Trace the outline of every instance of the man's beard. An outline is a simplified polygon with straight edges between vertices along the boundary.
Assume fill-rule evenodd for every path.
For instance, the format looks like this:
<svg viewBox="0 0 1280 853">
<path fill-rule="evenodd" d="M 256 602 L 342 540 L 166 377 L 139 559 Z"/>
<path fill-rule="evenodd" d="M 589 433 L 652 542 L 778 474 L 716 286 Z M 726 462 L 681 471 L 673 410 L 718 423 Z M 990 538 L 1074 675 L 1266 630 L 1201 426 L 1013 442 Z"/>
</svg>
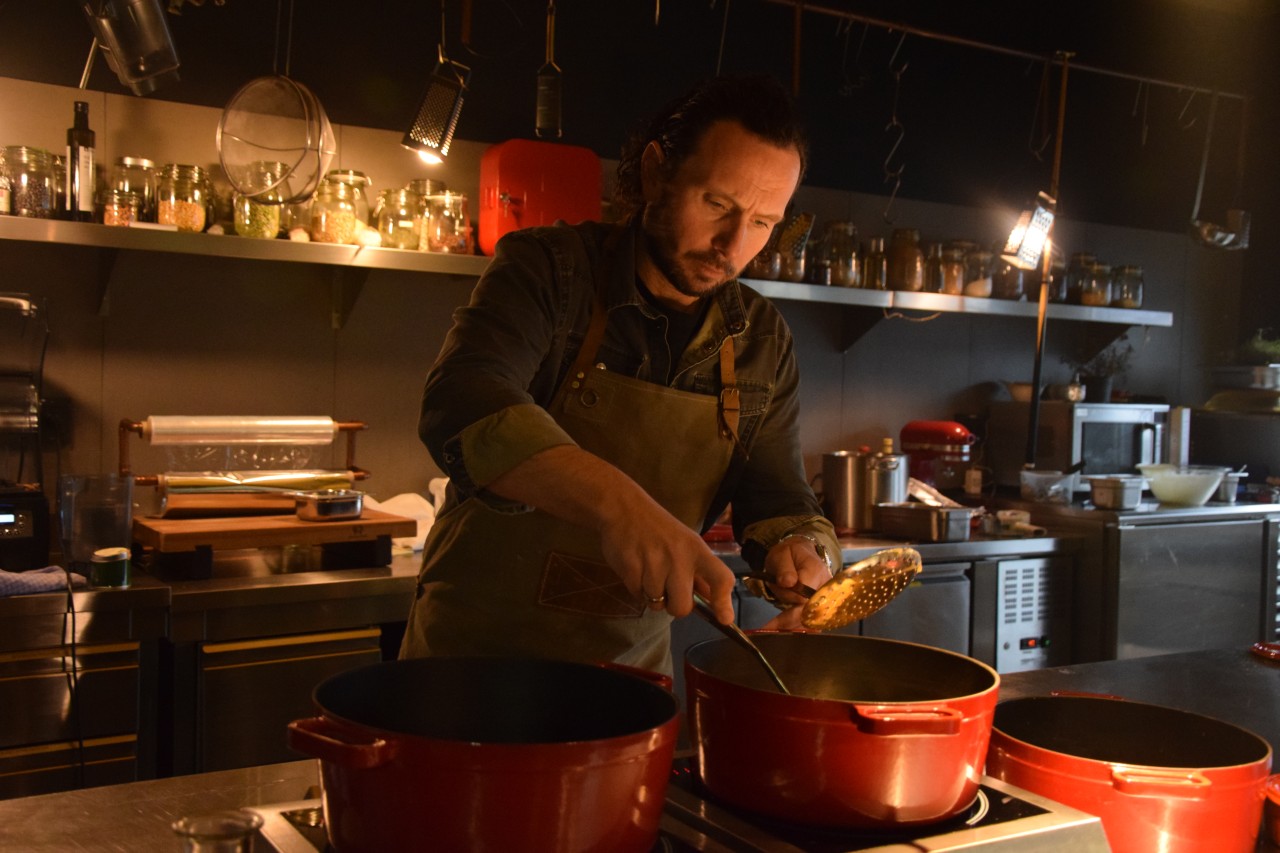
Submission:
<svg viewBox="0 0 1280 853">
<path fill-rule="evenodd" d="M 701 251 L 690 251 L 676 257 L 676 242 L 668 197 L 664 194 L 662 198 L 646 207 L 642 215 L 642 227 L 645 237 L 647 251 L 654 265 L 679 293 L 689 297 L 700 298 L 711 296 L 723 289 L 739 273 L 721 255 L 713 250 Z M 707 263 L 718 266 L 723 272 L 723 279 L 710 286 L 700 284 L 687 275 L 681 264 L 682 259 L 687 263 L 698 264 Z"/>
</svg>

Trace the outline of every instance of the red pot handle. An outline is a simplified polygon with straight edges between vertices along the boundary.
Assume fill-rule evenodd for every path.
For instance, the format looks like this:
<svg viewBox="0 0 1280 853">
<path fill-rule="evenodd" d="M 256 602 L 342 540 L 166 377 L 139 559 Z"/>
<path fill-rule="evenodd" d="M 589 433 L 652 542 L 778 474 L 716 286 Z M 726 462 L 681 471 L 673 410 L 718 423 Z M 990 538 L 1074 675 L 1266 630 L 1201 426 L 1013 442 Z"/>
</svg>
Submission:
<svg viewBox="0 0 1280 853">
<path fill-rule="evenodd" d="M 613 662 L 602 662 L 598 664 L 603 668 L 634 676 L 655 684 L 668 691 L 672 691 L 674 684 L 673 678 L 665 674 L 649 670 Z"/>
<path fill-rule="evenodd" d="M 1254 644 L 1251 648 L 1254 654 L 1265 659 L 1280 661 L 1280 643 L 1276 642 L 1259 642 Z"/>
<path fill-rule="evenodd" d="M 944 706 L 933 706 L 853 705 L 851 709 L 851 718 L 860 731 L 868 734 L 885 736 L 902 734 L 957 735 L 964 717 L 963 712 Z"/>
<path fill-rule="evenodd" d="M 370 769 L 389 763 L 397 753 L 396 743 L 382 738 L 375 738 L 369 741 L 353 743 L 344 736 L 348 733 L 326 717 L 314 717 L 293 721 L 288 726 L 288 743 L 290 747 L 307 755 L 351 769 Z"/>
<path fill-rule="evenodd" d="M 1213 782 L 1198 770 L 1170 770 L 1112 765 L 1112 785 L 1118 792 L 1135 795 L 1152 795 L 1185 799 L 1203 799 L 1208 796 L 1212 787 Z"/>
</svg>

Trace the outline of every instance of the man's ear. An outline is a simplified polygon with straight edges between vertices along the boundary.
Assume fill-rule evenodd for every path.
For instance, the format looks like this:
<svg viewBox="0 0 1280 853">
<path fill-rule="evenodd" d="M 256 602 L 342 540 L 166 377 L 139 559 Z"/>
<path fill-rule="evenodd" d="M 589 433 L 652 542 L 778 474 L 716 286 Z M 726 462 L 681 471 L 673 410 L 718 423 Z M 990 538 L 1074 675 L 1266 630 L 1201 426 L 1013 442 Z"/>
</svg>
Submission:
<svg viewBox="0 0 1280 853">
<path fill-rule="evenodd" d="M 661 168 L 665 158 L 660 146 L 656 141 L 650 141 L 646 146 L 641 157 L 641 186 L 644 199 L 646 203 L 652 203 L 658 199 L 662 182 Z"/>
</svg>

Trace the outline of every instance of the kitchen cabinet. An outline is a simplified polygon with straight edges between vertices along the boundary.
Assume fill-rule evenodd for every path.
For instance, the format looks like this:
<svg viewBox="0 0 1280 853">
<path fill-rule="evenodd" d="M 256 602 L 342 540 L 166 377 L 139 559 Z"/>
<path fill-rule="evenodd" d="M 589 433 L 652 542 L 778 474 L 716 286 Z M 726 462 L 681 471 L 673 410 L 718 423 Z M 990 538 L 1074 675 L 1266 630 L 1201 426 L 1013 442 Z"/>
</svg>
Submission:
<svg viewBox="0 0 1280 853">
<path fill-rule="evenodd" d="M 224 257 L 242 260 L 312 264 L 325 270 L 329 276 L 334 328 L 341 328 L 360 293 L 369 272 L 376 269 L 411 271 L 445 276 L 478 277 L 490 259 L 486 257 L 277 240 L 259 240 L 233 236 L 105 226 L 88 223 L 0 216 L 0 239 L 88 247 L 96 250 L 100 302 L 105 313 L 115 258 L 120 251 L 164 252 Z M 889 311 L 895 310 L 1037 318 L 1037 303 L 940 294 L 867 290 L 743 278 L 744 283 L 771 299 L 821 303 L 852 309 L 845 311 L 842 345 L 846 349 Z M 1172 313 L 1158 311 L 1050 304 L 1046 318 L 1123 327 L 1137 325 L 1172 327 Z"/>
</svg>

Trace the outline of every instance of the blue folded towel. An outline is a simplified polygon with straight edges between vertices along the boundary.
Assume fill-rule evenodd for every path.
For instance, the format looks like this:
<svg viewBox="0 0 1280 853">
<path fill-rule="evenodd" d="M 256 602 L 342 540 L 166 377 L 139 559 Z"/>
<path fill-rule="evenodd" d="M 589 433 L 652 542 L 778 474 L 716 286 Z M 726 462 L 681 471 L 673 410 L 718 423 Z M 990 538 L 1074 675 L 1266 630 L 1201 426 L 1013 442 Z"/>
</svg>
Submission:
<svg viewBox="0 0 1280 853">
<path fill-rule="evenodd" d="M 67 573 L 60 566 L 48 566 L 43 568 L 22 572 L 11 572 L 0 569 L 0 597 L 39 593 L 54 592 L 65 590 Z M 87 579 L 80 574 L 70 573 L 73 588 L 87 586 Z"/>
</svg>

